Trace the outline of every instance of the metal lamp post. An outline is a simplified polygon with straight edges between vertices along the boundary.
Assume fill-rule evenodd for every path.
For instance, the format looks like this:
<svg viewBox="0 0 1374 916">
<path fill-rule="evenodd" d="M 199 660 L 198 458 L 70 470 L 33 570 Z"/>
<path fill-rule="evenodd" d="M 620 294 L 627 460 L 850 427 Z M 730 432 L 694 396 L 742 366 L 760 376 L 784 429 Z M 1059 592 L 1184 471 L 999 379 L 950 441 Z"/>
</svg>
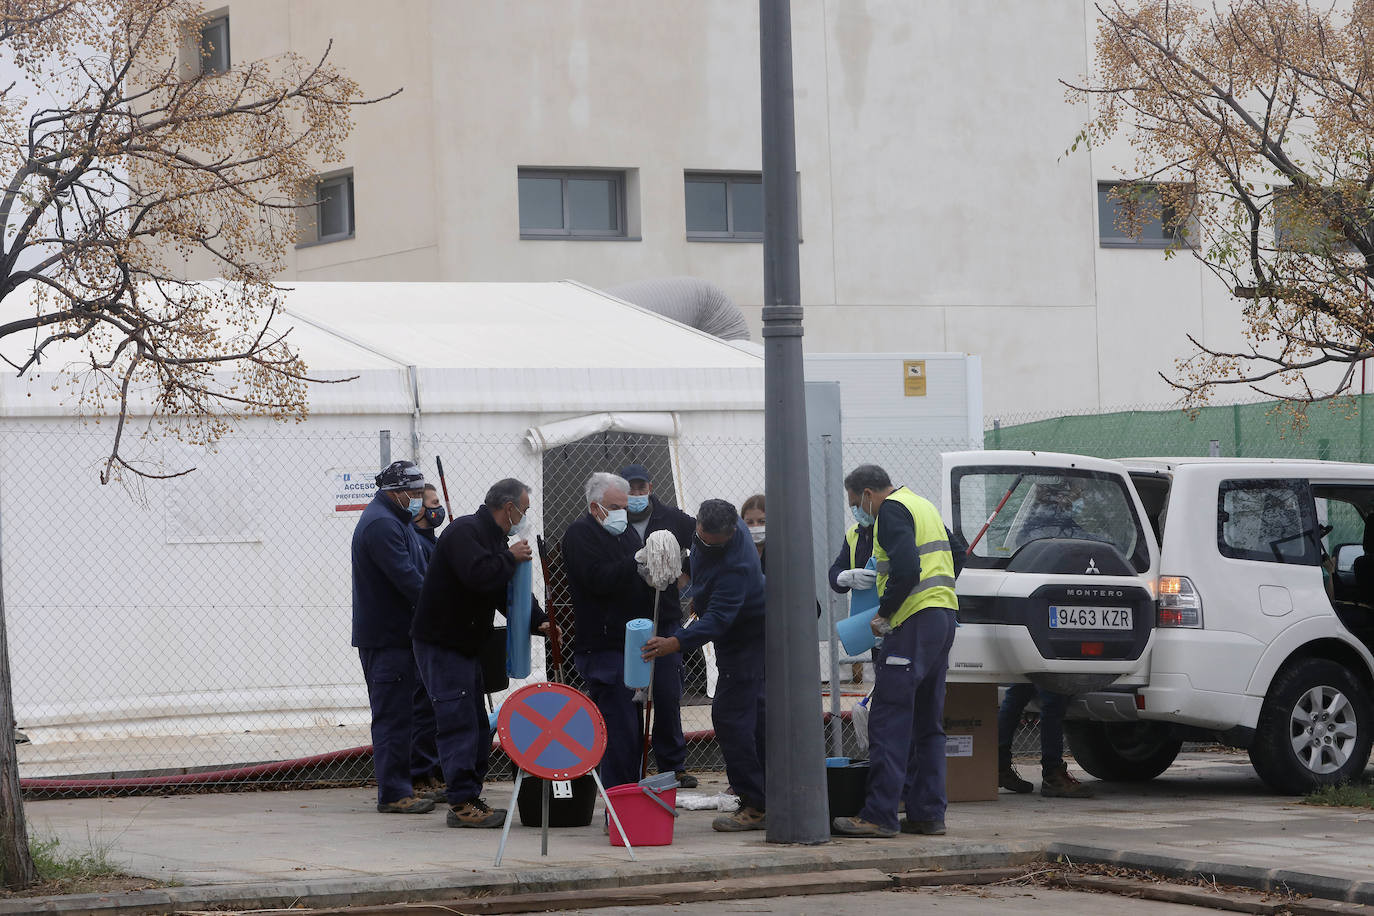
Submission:
<svg viewBox="0 0 1374 916">
<path fill-rule="evenodd" d="M 767 838 L 769 842 L 815 844 L 829 841 L 821 712 L 816 692 L 820 679 L 814 612 L 813 559 L 802 350 L 797 192 L 795 153 L 790 0 L 760 0 L 760 52 L 764 221 L 764 304 L 762 313 L 765 354 L 765 460 L 769 542 L 777 548 L 768 554 L 766 639 L 766 743 Z"/>
</svg>

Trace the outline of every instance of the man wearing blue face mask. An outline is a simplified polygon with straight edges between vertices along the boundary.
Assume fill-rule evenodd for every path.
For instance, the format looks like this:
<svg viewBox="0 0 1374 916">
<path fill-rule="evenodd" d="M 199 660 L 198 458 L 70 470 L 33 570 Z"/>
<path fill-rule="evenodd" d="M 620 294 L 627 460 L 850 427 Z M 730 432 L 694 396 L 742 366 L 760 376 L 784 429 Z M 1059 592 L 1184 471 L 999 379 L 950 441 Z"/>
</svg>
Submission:
<svg viewBox="0 0 1374 916">
<path fill-rule="evenodd" d="M 352 536 L 352 646 L 357 646 L 369 694 L 374 764 L 378 785 L 377 810 L 384 813 L 423 813 L 433 810 L 440 783 L 433 777 L 438 765 L 434 711 L 421 682 L 411 646 L 410 630 L 415 607 L 423 586 L 428 554 L 412 523 L 423 512 L 424 475 L 412 461 L 395 461 L 376 476 L 377 493 L 360 518 Z"/>
<path fill-rule="evenodd" d="M 654 665 L 652 691 L 653 717 L 651 740 L 652 750 L 660 773 L 674 772 L 681 788 L 696 788 L 699 780 L 685 770 L 687 750 L 681 723 L 681 700 L 683 689 L 683 655 L 674 654 L 661 659 Z M 644 543 L 655 531 L 666 530 L 672 532 L 681 549 L 690 549 L 696 526 L 694 518 L 678 508 L 665 504 L 657 497 L 648 471 L 643 465 L 631 464 L 620 468 L 619 475 L 629 483 L 627 504 L 629 525 Z M 659 593 L 657 636 L 668 636 L 676 631 L 682 620 L 681 601 L 678 584 L 672 584 Z M 651 607 L 641 613 L 650 617 Z"/>
<path fill-rule="evenodd" d="M 643 545 L 637 531 L 629 526 L 627 514 L 629 483 L 617 475 L 597 471 L 588 480 L 584 488 L 588 511 L 569 526 L 562 539 L 562 557 L 567 573 L 574 611 L 574 666 L 587 685 L 587 692 L 606 720 L 607 746 L 599 769 L 603 783 L 609 787 L 638 781 L 640 768 L 639 718 L 632 690 L 623 683 L 625 626 L 630 619 L 647 615 L 652 607 L 653 592 L 639 575 L 635 555 Z"/>
<path fill-rule="evenodd" d="M 432 700 L 437 722 L 437 740 L 446 784 L 447 826 L 455 828 L 500 828 L 507 812 L 493 809 L 481 798 L 491 747 L 488 717 L 482 699 L 485 692 L 480 655 L 492 636 L 495 613 L 507 611 L 507 588 L 522 563 L 530 563 L 534 555 L 527 538 L 530 532 L 530 488 L 518 479 L 507 478 L 492 484 L 477 512 L 453 519 L 438 539 L 419 600 L 411 633 L 421 676 Z M 553 629 L 533 595 L 530 600 L 530 635 L 549 635 Z"/>
<path fill-rule="evenodd" d="M 440 502 L 437 489 L 433 484 L 426 483 L 424 487 L 422 510 L 419 516 L 412 522 L 426 549 L 427 559 L 432 556 L 438 537 L 438 529 L 445 519 L 445 510 Z"/>
</svg>

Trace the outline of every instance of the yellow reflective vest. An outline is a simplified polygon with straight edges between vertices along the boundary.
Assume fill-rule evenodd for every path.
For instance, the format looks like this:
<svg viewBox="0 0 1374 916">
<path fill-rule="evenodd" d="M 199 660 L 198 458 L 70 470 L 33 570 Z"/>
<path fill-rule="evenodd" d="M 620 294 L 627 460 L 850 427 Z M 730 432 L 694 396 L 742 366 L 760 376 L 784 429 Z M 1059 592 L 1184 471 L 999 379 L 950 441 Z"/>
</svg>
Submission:
<svg viewBox="0 0 1374 916">
<path fill-rule="evenodd" d="M 885 498 L 898 502 L 909 511 L 914 521 L 916 552 L 920 561 L 920 578 L 889 621 L 894 629 L 918 611 L 928 607 L 957 608 L 954 562 L 943 521 L 933 503 L 900 486 Z M 890 577 L 890 558 L 881 544 L 876 520 L 873 551 L 876 560 L 877 586 L 880 601 L 884 598 Z"/>
<path fill-rule="evenodd" d="M 856 556 L 859 526 L 856 523 L 848 528 L 845 536 L 849 551 L 849 569 L 857 568 Z"/>
</svg>

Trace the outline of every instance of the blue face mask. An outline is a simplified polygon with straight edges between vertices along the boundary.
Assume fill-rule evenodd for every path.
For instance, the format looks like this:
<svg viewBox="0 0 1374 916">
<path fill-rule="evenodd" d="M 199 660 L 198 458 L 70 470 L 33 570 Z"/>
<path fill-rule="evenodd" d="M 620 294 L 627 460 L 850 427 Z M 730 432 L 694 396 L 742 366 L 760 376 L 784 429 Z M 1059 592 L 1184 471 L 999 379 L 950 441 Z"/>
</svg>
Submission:
<svg viewBox="0 0 1374 916">
<path fill-rule="evenodd" d="M 627 499 L 628 511 L 637 514 L 646 510 L 649 505 L 649 499 L 648 495 L 630 495 Z"/>
<path fill-rule="evenodd" d="M 424 509 L 423 501 L 423 497 L 410 497 L 408 505 L 408 510 L 412 519 L 418 518 Z"/>
<path fill-rule="evenodd" d="M 602 526 L 610 533 L 618 536 L 626 530 L 628 523 L 626 510 L 622 509 L 615 510 L 604 510 L 608 513 L 601 521 Z"/>
<path fill-rule="evenodd" d="M 874 516 L 855 505 L 850 507 L 852 515 L 858 524 L 863 527 L 871 527 L 875 522 Z"/>
</svg>

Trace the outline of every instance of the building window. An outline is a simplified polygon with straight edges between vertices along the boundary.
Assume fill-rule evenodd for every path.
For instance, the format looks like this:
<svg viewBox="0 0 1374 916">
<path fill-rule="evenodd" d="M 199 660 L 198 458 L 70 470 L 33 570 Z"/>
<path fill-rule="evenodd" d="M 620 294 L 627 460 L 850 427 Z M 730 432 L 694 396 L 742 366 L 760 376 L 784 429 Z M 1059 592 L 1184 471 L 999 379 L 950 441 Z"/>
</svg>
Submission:
<svg viewBox="0 0 1374 916">
<path fill-rule="evenodd" d="M 305 192 L 297 202 L 299 217 L 298 245 L 311 245 L 353 238 L 355 234 L 354 182 L 352 169 L 318 176 L 314 183 L 306 185 Z"/>
<path fill-rule="evenodd" d="M 230 66 L 229 19 L 227 13 L 213 17 L 201 27 L 199 37 L 200 73 L 207 75 L 227 72 Z"/>
<path fill-rule="evenodd" d="M 687 172 L 684 189 L 687 239 L 692 240 L 716 240 L 723 239 L 762 240 L 764 217 L 762 177 L 760 173 L 721 173 Z"/>
<path fill-rule="evenodd" d="M 561 238 L 626 238 L 626 172 L 618 170 L 557 170 L 520 168 L 518 174 L 520 238 L 538 239 Z"/>
<path fill-rule="evenodd" d="M 1099 241 L 1101 247 L 1168 248 L 1194 246 L 1190 200 L 1185 186 L 1143 182 L 1099 182 L 1097 188 L 1098 199 Z"/>
</svg>

